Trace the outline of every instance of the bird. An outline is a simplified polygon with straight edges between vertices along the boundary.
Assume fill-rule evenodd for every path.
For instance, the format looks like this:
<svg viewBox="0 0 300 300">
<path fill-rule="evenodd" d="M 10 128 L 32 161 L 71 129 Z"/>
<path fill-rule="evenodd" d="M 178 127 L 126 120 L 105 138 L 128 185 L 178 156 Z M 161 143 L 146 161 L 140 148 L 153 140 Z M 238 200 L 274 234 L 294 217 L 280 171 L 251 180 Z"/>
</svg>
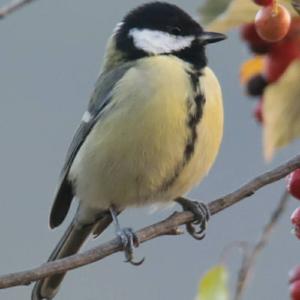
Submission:
<svg viewBox="0 0 300 300">
<path fill-rule="evenodd" d="M 191 236 L 201 239 L 209 217 L 209 210 L 206 204 L 188 200 L 181 197 L 201 181 L 211 168 L 218 154 L 223 134 L 223 105 L 221 88 L 217 77 L 207 65 L 206 45 L 224 40 L 226 36 L 220 33 L 205 31 L 199 23 L 178 6 L 165 2 L 156 1 L 143 4 L 129 11 L 116 27 L 108 41 L 102 67 L 87 108 L 70 144 L 62 170 L 50 215 L 50 227 L 55 228 L 63 222 L 74 198 L 79 203 L 74 218 L 50 256 L 49 261 L 56 260 L 76 253 L 90 235 L 99 236 L 112 221 L 115 225 L 116 233 L 122 243 L 127 261 L 137 265 L 141 263 L 133 260 L 133 248 L 138 246 L 138 239 L 132 228 L 121 228 L 117 216 L 128 207 L 139 207 L 152 204 L 178 203 L 186 210 L 192 211 L 195 217 L 194 221 L 186 226 Z M 32 300 L 53 299 L 57 293 L 65 274 L 56 274 L 36 282 L 32 292 Z"/>
</svg>

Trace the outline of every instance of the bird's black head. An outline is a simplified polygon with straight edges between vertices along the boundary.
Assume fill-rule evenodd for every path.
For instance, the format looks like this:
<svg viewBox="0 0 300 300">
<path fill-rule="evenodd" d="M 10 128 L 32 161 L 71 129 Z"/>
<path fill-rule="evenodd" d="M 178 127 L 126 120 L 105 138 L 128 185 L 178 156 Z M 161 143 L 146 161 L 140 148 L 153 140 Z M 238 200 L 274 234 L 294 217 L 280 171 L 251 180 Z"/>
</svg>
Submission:
<svg viewBox="0 0 300 300">
<path fill-rule="evenodd" d="M 188 62 L 193 64 L 197 68 L 203 68 L 206 64 L 206 58 L 204 50 L 204 46 L 209 43 L 213 43 L 224 39 L 225 35 L 217 33 L 204 32 L 201 26 L 185 12 L 178 7 L 172 4 L 161 2 L 152 2 L 143 5 L 131 11 L 118 26 L 115 33 L 116 37 L 116 47 L 125 54 L 126 59 L 131 60 L 153 55 L 175 55 Z"/>
</svg>

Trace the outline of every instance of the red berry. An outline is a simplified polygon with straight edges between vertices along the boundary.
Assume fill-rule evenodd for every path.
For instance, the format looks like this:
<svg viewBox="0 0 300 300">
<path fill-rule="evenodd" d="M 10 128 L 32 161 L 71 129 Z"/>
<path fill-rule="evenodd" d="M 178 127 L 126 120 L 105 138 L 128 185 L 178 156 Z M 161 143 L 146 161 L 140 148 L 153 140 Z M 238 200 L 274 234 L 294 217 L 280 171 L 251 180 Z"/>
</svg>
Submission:
<svg viewBox="0 0 300 300">
<path fill-rule="evenodd" d="M 300 200 L 300 169 L 297 169 L 287 176 L 287 189 L 291 195 Z M 292 216 L 293 216 L 296 211 L 299 210 L 299 223 L 296 224 L 300 225 L 300 208 L 296 210 L 295 211 Z"/>
<path fill-rule="evenodd" d="M 253 111 L 253 115 L 257 122 L 259 123 L 263 123 L 263 119 L 262 104 L 262 99 L 260 99 L 256 104 Z"/>
<path fill-rule="evenodd" d="M 290 218 L 293 225 L 300 226 L 300 207 L 299 207 L 295 209 Z"/>
<path fill-rule="evenodd" d="M 288 34 L 287 33 L 286 39 L 287 39 L 299 44 L 300 38 L 300 17 L 293 17 Z"/>
<path fill-rule="evenodd" d="M 248 42 L 250 48 L 254 53 L 261 54 L 265 54 L 269 52 L 272 46 L 272 44 L 264 40 L 258 35 L 256 31 L 255 25 L 252 21 L 252 23 L 248 23 L 240 27 L 240 34 L 241 38 L 247 42 Z"/>
<path fill-rule="evenodd" d="M 240 35 L 243 40 L 250 42 L 261 42 L 262 40 L 257 33 L 255 28 L 255 24 L 252 22 L 250 23 L 245 24 L 240 27 Z"/>
<path fill-rule="evenodd" d="M 295 267 L 289 272 L 289 283 L 292 283 L 296 281 L 300 280 L 300 265 L 299 265 Z"/>
<path fill-rule="evenodd" d="M 272 83 L 279 79 L 279 78 L 285 71 L 293 60 L 300 58 L 300 47 L 298 43 L 290 41 L 283 41 L 278 44 L 273 46 L 272 50 L 270 52 L 266 57 L 265 62 L 265 74 L 267 81 Z"/>
<path fill-rule="evenodd" d="M 287 9 L 283 6 L 279 4 L 273 5 L 265 6 L 260 9 L 256 15 L 255 20 L 255 25 L 258 35 L 263 39 L 270 42 L 274 42 L 282 40 L 286 35 L 288 33 L 291 21 L 291 16 Z"/>
<path fill-rule="evenodd" d="M 295 236 L 299 239 L 300 239 L 300 207 L 298 207 L 292 214 L 290 218 L 291 219 L 291 223 L 294 225 L 293 232 Z"/>
<path fill-rule="evenodd" d="M 254 1 L 257 5 L 266 6 L 270 5 L 272 4 L 274 0 L 254 0 Z"/>
<path fill-rule="evenodd" d="M 290 285 L 290 294 L 291 300 L 300 300 L 300 282 L 299 280 L 294 282 Z"/>
<path fill-rule="evenodd" d="M 289 31 L 287 35 L 283 40 L 278 43 L 273 44 L 271 51 L 268 54 L 265 59 L 265 75 L 268 81 L 272 83 L 276 81 L 286 70 L 289 66 L 291 62 L 292 62 L 296 59 L 300 59 L 300 17 L 295 17 L 297 18 L 293 18 Z"/>
<path fill-rule="evenodd" d="M 257 54 L 266 54 L 272 52 L 273 48 L 282 47 L 282 42 L 287 44 L 282 48 L 282 52 L 287 50 L 288 54 L 287 56 L 290 56 L 291 49 L 286 48 L 294 48 L 292 52 L 299 52 L 300 44 L 300 17 L 294 17 L 291 22 L 289 31 L 284 39 L 278 44 L 278 42 L 270 42 L 262 39 L 258 34 L 256 30 L 255 25 L 253 22 L 245 24 L 240 27 L 240 35 L 243 40 L 247 42 L 249 47 L 250 47 L 251 51 Z M 280 53 L 280 56 L 285 56 L 285 53 Z M 275 60 L 278 61 L 278 56 Z"/>
</svg>

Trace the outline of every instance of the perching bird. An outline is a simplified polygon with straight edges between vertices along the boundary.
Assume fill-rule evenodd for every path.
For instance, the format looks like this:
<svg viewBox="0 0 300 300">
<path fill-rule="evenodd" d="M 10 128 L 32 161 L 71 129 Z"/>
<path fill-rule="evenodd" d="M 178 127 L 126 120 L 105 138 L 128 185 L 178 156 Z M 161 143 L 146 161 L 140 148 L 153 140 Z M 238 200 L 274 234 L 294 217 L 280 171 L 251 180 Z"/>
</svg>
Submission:
<svg viewBox="0 0 300 300">
<path fill-rule="evenodd" d="M 79 204 L 75 216 L 62 238 L 50 256 L 50 261 L 76 253 L 90 234 L 99 235 L 113 219 L 116 226 L 117 235 L 121 238 L 128 261 L 132 261 L 132 247 L 139 242 L 130 228 L 121 229 L 116 216 L 127 207 L 176 201 L 186 209 L 191 209 L 200 224 L 201 232 L 208 218 L 208 212 L 205 205 L 183 200 L 179 198 L 199 182 L 209 171 L 218 153 L 223 131 L 223 111 L 221 89 L 218 81 L 212 70 L 207 67 L 205 48 L 207 44 L 223 40 L 225 35 L 217 33 L 205 32 L 199 24 L 186 13 L 175 5 L 161 2 L 154 2 L 145 4 L 129 12 L 117 26 L 109 41 L 103 67 L 86 111 L 71 143 L 61 175 L 50 217 L 50 227 L 54 228 L 61 224 L 67 215 L 73 198 L 77 197 Z M 59 274 L 40 281 L 34 286 L 32 300 L 53 299 L 65 274 Z M 199 237 L 191 224 L 186 227 L 195 237 Z"/>
</svg>

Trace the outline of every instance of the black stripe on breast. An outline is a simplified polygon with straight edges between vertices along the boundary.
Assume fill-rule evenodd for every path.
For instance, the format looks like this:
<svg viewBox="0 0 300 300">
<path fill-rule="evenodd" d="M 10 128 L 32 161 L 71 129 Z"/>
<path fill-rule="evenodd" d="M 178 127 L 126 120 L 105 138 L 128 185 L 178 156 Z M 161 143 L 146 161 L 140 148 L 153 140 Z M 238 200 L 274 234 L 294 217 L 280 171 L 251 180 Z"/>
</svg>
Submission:
<svg viewBox="0 0 300 300">
<path fill-rule="evenodd" d="M 190 159 L 194 151 L 195 145 L 197 138 L 197 126 L 203 114 L 203 107 L 205 102 L 205 98 L 201 90 L 200 91 L 199 79 L 202 74 L 199 70 L 188 71 L 193 89 L 194 93 L 194 109 L 188 104 L 188 126 L 190 129 L 190 136 L 187 142 L 184 153 L 185 160 L 186 164 Z"/>
<path fill-rule="evenodd" d="M 192 113 L 190 112 L 189 114 L 188 125 L 190 129 L 190 136 L 187 142 L 184 153 L 186 162 L 188 162 L 190 159 L 194 151 L 195 144 L 197 139 L 197 126 L 202 116 L 203 112 L 203 106 L 205 102 L 205 98 L 203 94 L 199 93 L 199 94 L 195 95 L 194 100 L 196 105 L 195 110 L 196 111 Z"/>
<path fill-rule="evenodd" d="M 195 149 L 195 145 L 198 137 L 197 134 L 197 126 L 199 123 L 203 114 L 203 108 L 205 101 L 205 97 L 200 89 L 199 80 L 200 75 L 201 77 L 201 72 L 197 70 L 187 71 L 188 75 L 189 75 L 194 94 L 193 101 L 195 102 L 191 103 L 189 99 L 187 102 L 187 108 L 188 114 L 187 125 L 190 130 L 189 136 L 187 140 L 183 155 L 183 159 L 175 168 L 173 173 L 171 177 L 166 180 L 161 187 L 161 191 L 167 190 L 176 180 L 185 166 L 190 160 L 193 154 Z"/>
</svg>

